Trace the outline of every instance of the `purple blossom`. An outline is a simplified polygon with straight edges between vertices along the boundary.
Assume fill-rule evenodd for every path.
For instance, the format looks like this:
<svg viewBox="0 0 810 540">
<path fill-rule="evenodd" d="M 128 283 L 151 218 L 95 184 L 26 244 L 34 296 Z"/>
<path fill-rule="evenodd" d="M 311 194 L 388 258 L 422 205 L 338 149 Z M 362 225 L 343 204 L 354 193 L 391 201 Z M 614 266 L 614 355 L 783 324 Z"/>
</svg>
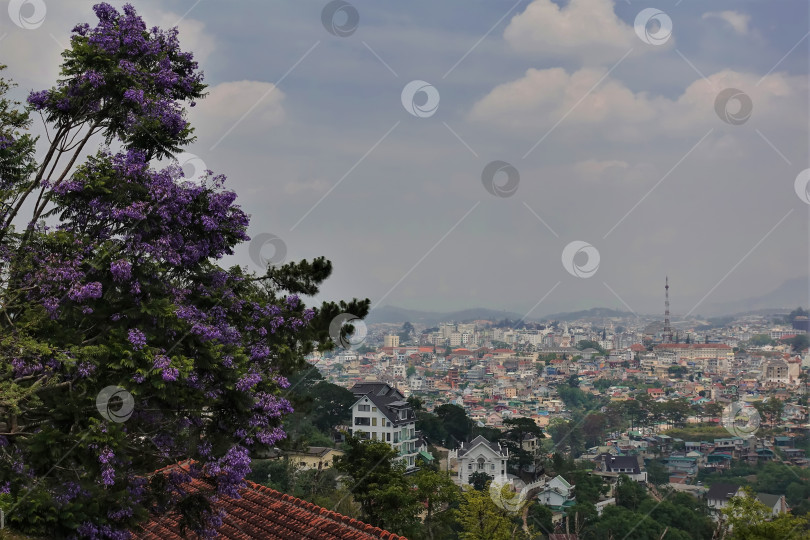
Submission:
<svg viewBox="0 0 810 540">
<path fill-rule="evenodd" d="M 146 337 L 143 332 L 136 328 L 137 329 L 130 329 L 128 332 L 128 340 L 131 344 L 135 350 L 141 350 L 146 344 Z"/>
<path fill-rule="evenodd" d="M 125 282 L 131 279 L 131 267 L 130 263 L 124 260 L 119 260 L 111 263 L 111 272 L 113 276 L 114 281 L 121 282 Z"/>
<path fill-rule="evenodd" d="M 83 362 L 78 365 L 77 370 L 79 376 L 83 378 L 87 378 L 95 372 L 96 368 L 94 364 L 87 362 Z"/>
<path fill-rule="evenodd" d="M 92 282 L 84 285 L 77 285 L 72 288 L 68 295 L 70 299 L 76 302 L 81 302 L 90 298 L 95 299 L 102 297 L 102 286 L 100 282 Z"/>
<path fill-rule="evenodd" d="M 156 355 L 153 362 L 153 369 L 160 370 L 158 369 L 163 369 L 169 366 L 171 362 L 169 358 L 164 355 Z"/>
<path fill-rule="evenodd" d="M 99 462 L 105 464 L 109 463 L 115 457 L 113 451 L 106 447 L 98 456 Z"/>
<path fill-rule="evenodd" d="M 176 381 L 179 375 L 179 371 L 177 368 L 169 367 L 162 370 L 162 379 L 165 381 Z"/>
<path fill-rule="evenodd" d="M 81 493 L 81 487 L 77 482 L 68 481 L 63 484 L 61 492 L 56 495 L 54 499 L 59 505 L 63 505 L 75 499 Z"/>
<path fill-rule="evenodd" d="M 235 385 L 237 390 L 244 392 L 248 390 L 257 384 L 262 381 L 261 375 L 255 372 L 250 372 L 239 379 Z"/>
</svg>

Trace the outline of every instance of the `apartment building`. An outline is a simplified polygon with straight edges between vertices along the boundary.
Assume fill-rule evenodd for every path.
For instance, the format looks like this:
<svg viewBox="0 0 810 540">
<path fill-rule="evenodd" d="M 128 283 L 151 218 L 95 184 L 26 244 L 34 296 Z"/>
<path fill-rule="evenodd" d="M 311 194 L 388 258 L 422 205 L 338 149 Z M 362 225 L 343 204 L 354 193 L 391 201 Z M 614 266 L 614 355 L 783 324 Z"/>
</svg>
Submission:
<svg viewBox="0 0 810 540">
<path fill-rule="evenodd" d="M 418 452 L 416 445 L 415 414 L 402 393 L 388 384 L 381 382 L 365 382 L 356 384 L 350 389 L 357 400 L 352 407 L 352 422 L 350 433 L 362 439 L 380 440 L 389 443 L 399 454 L 398 459 L 404 461 L 408 469 L 416 468 L 415 459 Z"/>
</svg>

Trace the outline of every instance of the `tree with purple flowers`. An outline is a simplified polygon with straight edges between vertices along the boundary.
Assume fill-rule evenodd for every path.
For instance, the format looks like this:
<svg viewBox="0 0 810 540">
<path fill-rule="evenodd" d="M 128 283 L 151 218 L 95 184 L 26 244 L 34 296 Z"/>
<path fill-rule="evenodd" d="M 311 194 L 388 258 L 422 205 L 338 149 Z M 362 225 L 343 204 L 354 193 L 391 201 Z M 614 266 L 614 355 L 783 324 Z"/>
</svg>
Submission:
<svg viewBox="0 0 810 540">
<path fill-rule="evenodd" d="M 202 183 L 188 183 L 177 165 L 156 169 L 153 160 L 170 157 L 194 140 L 185 107 L 206 96 L 203 78 L 191 53 L 180 50 L 176 29 L 148 28 L 130 4 L 119 11 L 103 2 L 93 7 L 99 23 L 75 26 L 56 87 L 29 95 L 27 109 L 5 97 L 10 84 L 0 79 L 0 503 L 8 523 L 23 532 L 59 537 L 122 538 L 152 513 L 177 512 L 189 528 L 211 536 L 222 519 L 210 506 L 218 496 L 235 496 L 250 470 L 250 452 L 272 445 L 284 437 L 280 418 L 293 410 L 285 396 L 288 376 L 308 367 L 305 356 L 334 347 L 328 325 L 339 313 L 348 312 L 362 318 L 368 313 L 369 300 L 324 303 L 318 308 L 308 308 L 299 297 L 316 295 L 332 266 L 323 258 L 270 267 L 260 276 L 240 267 L 224 268 L 216 262 L 246 240 L 249 218 L 236 203 L 236 194 L 224 188 L 227 178 L 208 170 Z M 28 132 L 31 114 L 39 115 L 47 128 L 47 145 L 35 159 L 36 140 Z M 183 486 L 194 477 L 209 483 L 211 492 L 188 492 Z M 150 473 L 180 461 L 183 467 L 167 475 Z M 94 144 L 100 147 L 84 159 Z"/>
</svg>

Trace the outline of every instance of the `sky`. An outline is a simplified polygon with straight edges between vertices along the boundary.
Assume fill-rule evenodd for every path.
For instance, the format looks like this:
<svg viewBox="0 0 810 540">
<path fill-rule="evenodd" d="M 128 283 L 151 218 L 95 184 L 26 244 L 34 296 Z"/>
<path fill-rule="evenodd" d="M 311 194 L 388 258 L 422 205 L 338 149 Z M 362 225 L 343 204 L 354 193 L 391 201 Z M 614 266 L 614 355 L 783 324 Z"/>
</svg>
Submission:
<svg viewBox="0 0 810 540">
<path fill-rule="evenodd" d="M 770 292 L 785 281 L 810 275 L 810 198 L 808 56 L 810 24 L 807 1 L 590 0 L 323 1 L 294 2 L 189 0 L 134 0 L 149 26 L 179 26 L 181 46 L 196 53 L 211 93 L 189 112 L 198 138 L 179 158 L 190 177 L 198 167 L 226 174 L 242 208 L 252 216 L 249 233 L 254 239 L 224 261 L 260 270 L 262 264 L 326 256 L 335 267 L 317 299 L 371 298 L 372 308 L 388 305 L 439 312 L 483 306 L 537 316 L 600 306 L 645 313 L 662 311 L 664 277 L 669 275 L 672 311 L 682 316 L 709 312 L 717 305 Z M 0 8 L 0 61 L 18 84 L 18 96 L 54 85 L 61 56 L 75 23 L 95 21 L 89 0 L 12 0 Z M 810 305 L 810 289 L 795 304 Z"/>
</svg>

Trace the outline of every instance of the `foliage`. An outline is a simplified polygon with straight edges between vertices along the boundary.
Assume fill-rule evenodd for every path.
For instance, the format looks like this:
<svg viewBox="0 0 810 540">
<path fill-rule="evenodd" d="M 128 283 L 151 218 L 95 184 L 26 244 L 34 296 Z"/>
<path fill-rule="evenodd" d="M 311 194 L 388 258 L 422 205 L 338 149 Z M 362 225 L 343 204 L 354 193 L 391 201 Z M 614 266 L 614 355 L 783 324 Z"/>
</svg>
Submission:
<svg viewBox="0 0 810 540">
<path fill-rule="evenodd" d="M 353 394 L 349 390 L 324 380 L 318 369 L 309 369 L 292 375 L 289 379 L 292 390 L 289 394 L 289 398 L 296 412 L 306 417 L 307 421 L 318 430 L 327 434 L 335 426 L 347 423 L 351 418 L 351 407 L 356 400 Z"/>
<path fill-rule="evenodd" d="M 2 97 L 7 85 L 0 85 L 0 207 L 3 211 L 0 238 L 0 416 L 9 431 L 0 437 L 0 477 L 16 510 L 8 516 L 12 526 L 33 534 L 115 537 L 154 512 L 178 511 L 184 524 L 199 532 L 212 532 L 221 520 L 209 510 L 212 496 L 236 496 L 250 467 L 250 452 L 270 447 L 285 437 L 279 423 L 292 406 L 280 393 L 289 384 L 286 378 L 307 365 L 305 355 L 334 347 L 328 331 L 332 318 L 345 311 L 361 318 L 368 313 L 369 300 L 322 304 L 320 309 L 307 308 L 298 295 L 313 296 L 332 271 L 331 263 L 322 258 L 272 267 L 259 276 L 237 267 L 224 269 L 216 263 L 248 238 L 249 217 L 235 204 L 236 194 L 224 188 L 226 178 L 208 171 L 198 183 L 184 180 L 179 165 L 153 170 L 152 159 L 170 157 L 193 139 L 192 128 L 185 118 L 185 106 L 204 96 L 205 85 L 192 54 L 180 49 L 176 30 L 149 29 L 130 5 L 120 12 L 105 2 L 94 7 L 99 24 L 75 26 L 56 87 L 29 95 L 28 103 L 48 124 L 50 140 L 42 161 L 33 167 L 27 117 Z M 189 493 L 181 487 L 193 477 L 209 476 L 216 489 L 211 493 Z M 171 474 L 146 476 L 154 470 L 191 458 L 194 462 Z M 97 396 L 108 386 L 127 399 L 97 403 Z M 132 395 L 133 415 L 124 421 L 115 417 L 129 402 Z M 88 143 L 101 137 L 108 146 L 94 153 Z"/>
<path fill-rule="evenodd" d="M 597 350 L 599 354 L 604 356 L 607 355 L 607 351 L 603 348 L 601 346 L 597 341 L 589 340 L 581 340 L 576 343 L 576 348 L 580 350 L 584 350 L 590 348 Z"/>
<path fill-rule="evenodd" d="M 616 504 L 624 507 L 630 510 L 637 510 L 641 504 L 647 497 L 646 491 L 643 486 L 626 475 L 621 474 L 619 478 L 615 490 Z"/>
<path fill-rule="evenodd" d="M 467 415 L 463 407 L 452 404 L 445 404 L 436 408 L 434 412 L 442 422 L 445 430 L 451 440 L 447 442 L 450 448 L 457 448 L 462 441 L 468 441 L 473 428 L 473 422 Z"/>
<path fill-rule="evenodd" d="M 423 410 L 423 402 L 421 398 L 414 395 L 412 395 L 407 398 L 407 402 L 414 411 L 419 411 Z"/>
<path fill-rule="evenodd" d="M 796 540 L 808 537 L 810 522 L 807 518 L 786 513 L 773 517 L 770 509 L 755 499 L 753 491 L 746 489 L 745 495 L 733 497 L 722 511 L 724 520 L 721 526 L 727 533 L 728 540 L 762 540 L 774 538 L 789 540 Z"/>
<path fill-rule="evenodd" d="M 572 457 L 578 457 L 584 450 L 584 436 L 581 428 L 576 421 L 557 417 L 550 422 L 546 430 L 551 436 L 556 448 L 562 449 L 567 448 Z"/>
<path fill-rule="evenodd" d="M 604 399 L 596 395 L 585 392 L 579 388 L 566 384 L 561 384 L 556 388 L 561 399 L 569 409 L 574 409 L 582 411 L 594 411 L 602 406 Z"/>
<path fill-rule="evenodd" d="M 591 474 L 589 470 L 585 469 L 575 469 L 563 477 L 567 479 L 575 486 L 575 493 L 577 502 L 594 504 L 600 500 L 600 498 L 608 493 L 608 487 L 599 476 Z"/>
<path fill-rule="evenodd" d="M 647 460 L 646 465 L 646 469 L 648 477 L 648 481 L 653 484 L 660 486 L 669 482 L 669 473 L 664 465 L 659 460 Z"/>
<path fill-rule="evenodd" d="M 553 520 L 553 513 L 549 507 L 535 501 L 528 507 L 527 520 L 530 527 L 534 530 L 546 535 L 553 533 L 554 529 Z"/>
<path fill-rule="evenodd" d="M 488 491 L 481 491 L 474 489 L 464 492 L 463 499 L 458 512 L 458 521 L 462 529 L 459 538 L 463 540 L 512 540 L 520 537 L 519 525 L 512 520 L 503 509 L 499 508 L 493 501 Z"/>
<path fill-rule="evenodd" d="M 447 472 L 435 471 L 423 468 L 414 475 L 414 482 L 416 486 L 417 496 L 425 511 L 421 532 L 424 537 L 432 540 L 437 537 L 445 537 L 451 527 L 454 515 L 451 506 L 457 506 L 460 496 L 458 487 L 454 483 Z"/>
<path fill-rule="evenodd" d="M 503 423 L 506 430 L 503 434 L 503 444 L 509 449 L 510 457 L 510 465 L 515 467 L 518 472 L 524 467 L 532 465 L 534 461 L 534 455 L 529 451 L 522 448 L 522 443 L 525 437 L 531 435 L 540 438 L 545 438 L 542 429 L 537 425 L 535 421 L 528 417 L 506 418 Z"/>
<path fill-rule="evenodd" d="M 621 506 L 607 506 L 601 518 L 586 527 L 583 537 L 598 540 L 608 540 L 618 538 L 629 540 L 656 540 L 663 537 L 669 540 L 690 540 L 690 536 L 686 533 L 674 528 L 668 528 L 645 514 L 633 511 Z"/>
<path fill-rule="evenodd" d="M 760 347 L 768 345 L 775 345 L 776 341 L 772 339 L 766 334 L 756 334 L 752 335 L 748 342 L 752 346 L 756 347 Z"/>
<path fill-rule="evenodd" d="M 762 419 L 768 424 L 773 425 L 779 420 L 784 410 L 784 403 L 780 400 L 774 397 L 771 397 L 763 401 L 757 401 L 752 404 L 759 414 Z"/>
<path fill-rule="evenodd" d="M 422 435 L 429 441 L 435 444 L 444 444 L 448 438 L 448 434 L 443 421 L 435 414 L 420 410 L 416 410 L 416 429 L 422 432 Z"/>
<path fill-rule="evenodd" d="M 469 477 L 470 485 L 475 489 L 479 491 L 484 491 L 488 489 L 488 486 L 492 479 L 487 473 L 480 471 L 474 471 Z"/>
<path fill-rule="evenodd" d="M 586 447 L 591 447 L 600 445 L 604 442 L 606 429 L 608 424 L 608 417 L 603 413 L 597 412 L 586 414 L 583 420 L 582 428 L 584 439 L 584 443 Z"/>
<path fill-rule="evenodd" d="M 799 353 L 806 350 L 810 347 L 810 338 L 806 333 L 801 333 L 789 338 L 784 338 L 780 341 L 785 344 L 790 346 L 792 351 L 795 353 Z"/>
<path fill-rule="evenodd" d="M 349 435 L 343 447 L 344 455 L 336 457 L 334 461 L 335 470 L 349 475 L 351 484 L 350 491 L 360 506 L 363 520 L 380 528 L 401 534 L 406 534 L 416 526 L 420 506 L 418 498 L 404 474 L 405 464 L 401 461 L 394 461 L 398 452 L 385 442 L 373 440 L 363 440 Z"/>
</svg>

